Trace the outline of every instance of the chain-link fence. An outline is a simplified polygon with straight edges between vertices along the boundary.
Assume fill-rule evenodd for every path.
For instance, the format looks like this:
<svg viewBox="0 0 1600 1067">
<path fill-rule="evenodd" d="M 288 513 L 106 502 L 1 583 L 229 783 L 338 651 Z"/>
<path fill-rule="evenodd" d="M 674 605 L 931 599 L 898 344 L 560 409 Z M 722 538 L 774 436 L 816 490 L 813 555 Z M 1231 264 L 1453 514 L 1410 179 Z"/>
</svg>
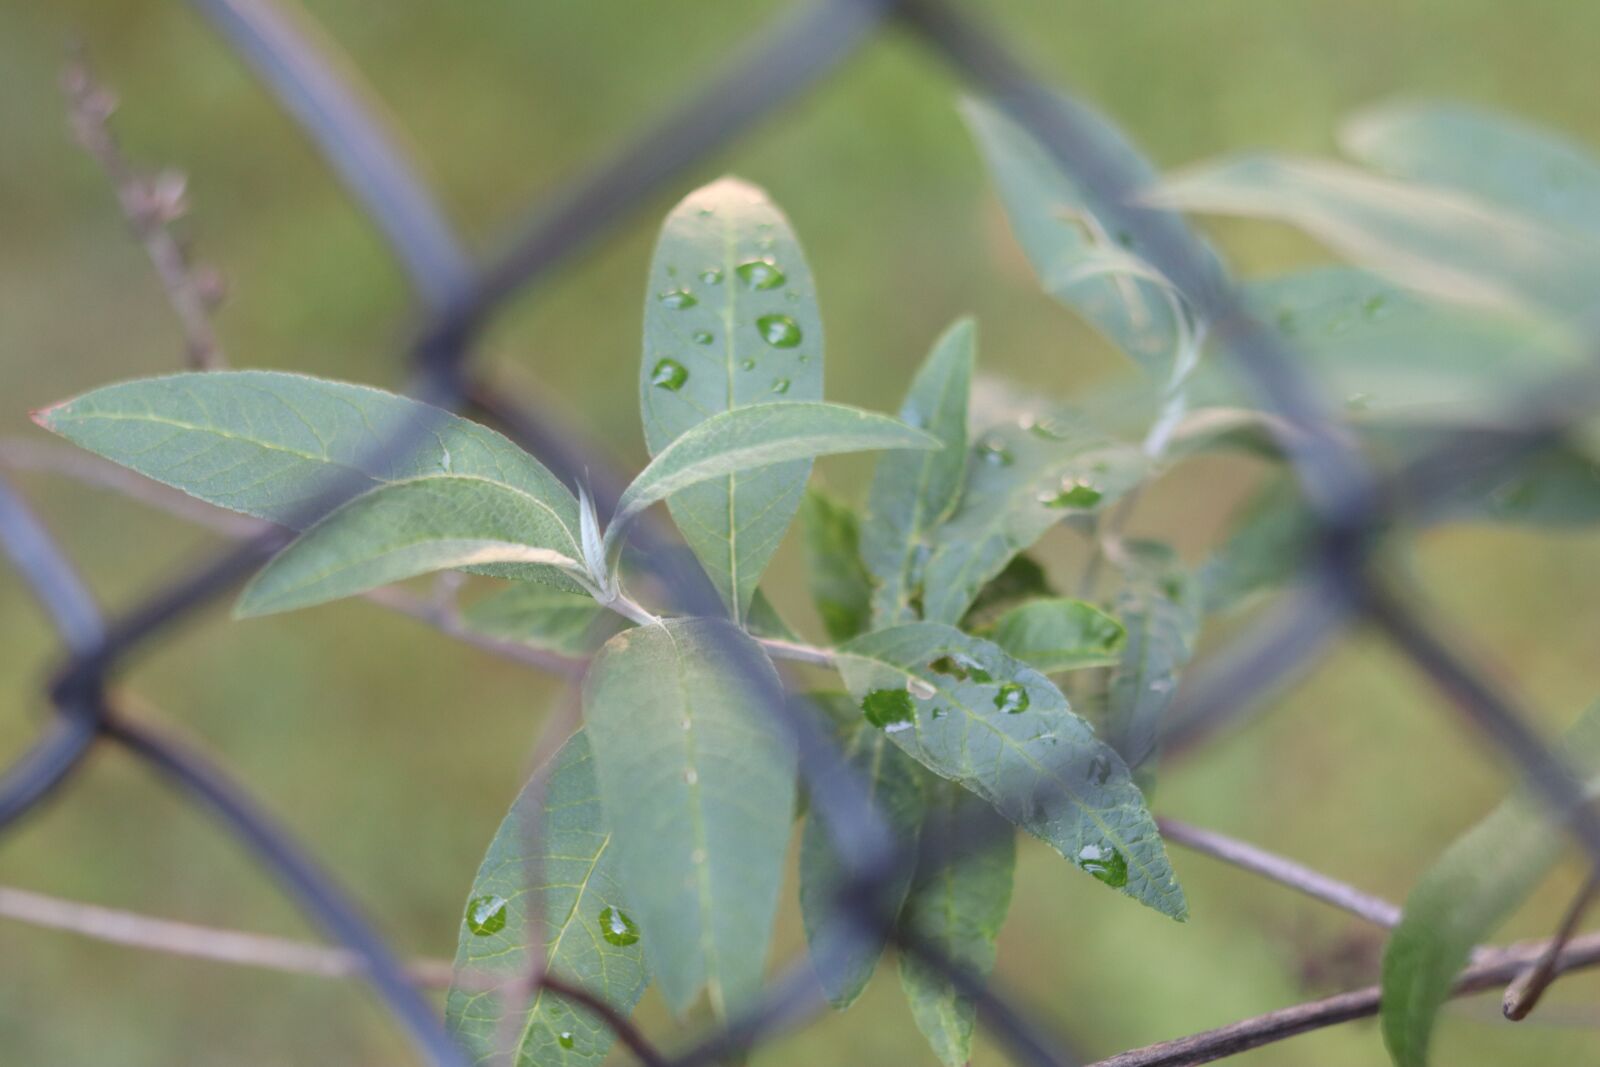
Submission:
<svg viewBox="0 0 1600 1067">
<path fill-rule="evenodd" d="M 534 410 L 474 377 L 469 358 L 476 338 L 510 296 L 539 283 L 712 152 L 818 80 L 877 32 L 906 32 L 1020 125 L 1100 204 L 1127 205 L 1136 177 L 1098 149 L 1095 134 L 1056 92 L 1035 81 L 989 30 L 942 0 L 816 0 L 765 32 L 706 87 L 616 156 L 544 204 L 503 255 L 480 267 L 472 261 L 407 163 L 306 34 L 267 0 L 194 0 L 194 5 L 293 113 L 386 236 L 430 314 L 407 354 L 413 395 L 440 407 L 475 412 L 497 425 L 572 485 L 585 470 L 603 511 L 615 500 L 616 483 Z M 1165 737 L 1169 748 L 1193 744 L 1303 667 L 1349 626 L 1363 622 L 1388 639 L 1514 762 L 1588 852 L 1600 863 L 1600 823 L 1571 772 L 1528 726 L 1526 716 L 1436 633 L 1413 598 L 1399 599 L 1372 559 L 1379 537 L 1392 535 L 1397 503 L 1427 505 L 1465 478 L 1547 446 L 1595 408 L 1600 382 L 1592 374 L 1550 384 L 1509 406 L 1498 431 L 1449 437 L 1396 472 L 1380 477 L 1333 419 L 1277 335 L 1252 322 L 1206 247 L 1173 216 L 1122 205 L 1113 221 L 1197 310 L 1269 413 L 1316 526 L 1302 581 L 1257 625 L 1186 684 Z M 127 656 L 232 587 L 286 543 L 285 530 L 265 530 L 119 617 L 105 619 L 59 548 L 9 487 L 0 481 L 0 541 L 52 619 L 69 654 L 50 691 L 55 712 L 43 736 L 0 779 L 0 828 L 10 825 L 72 780 L 95 744 L 117 745 L 146 762 L 223 822 L 249 848 L 328 937 L 344 946 L 429 1063 L 467 1062 L 408 973 L 327 875 L 208 758 L 115 705 L 106 685 Z M 776 707 L 801 750 L 801 770 L 814 803 L 832 808 L 827 822 L 850 875 L 838 901 L 859 929 L 922 957 L 978 1002 L 980 1017 L 1020 1063 L 1063 1064 L 1074 1058 L 1004 997 L 896 927 L 878 894 L 907 862 L 831 743 L 805 717 Z M 603 1015 L 641 1062 L 681 1067 L 714 1061 L 808 1017 L 818 1000 L 802 963 L 772 980 L 759 1004 L 678 1055 L 667 1058 L 587 993 L 556 975 L 535 976 L 545 988 Z M 1364 990 L 1107 1060 L 1120 1066 L 1200 1063 L 1376 1009 L 1376 994 Z M 687 557 L 643 523 L 633 537 L 677 610 L 718 615 L 720 603 Z M 1480 987 L 1512 977 L 1523 963 L 1504 959 L 1467 976 Z M 404 456 L 428 429 L 425 417 L 387 442 L 387 457 Z M 306 510 L 319 515 L 353 494 L 352 486 L 335 486 Z M 1578 945 L 1568 965 L 1594 962 Z"/>
</svg>

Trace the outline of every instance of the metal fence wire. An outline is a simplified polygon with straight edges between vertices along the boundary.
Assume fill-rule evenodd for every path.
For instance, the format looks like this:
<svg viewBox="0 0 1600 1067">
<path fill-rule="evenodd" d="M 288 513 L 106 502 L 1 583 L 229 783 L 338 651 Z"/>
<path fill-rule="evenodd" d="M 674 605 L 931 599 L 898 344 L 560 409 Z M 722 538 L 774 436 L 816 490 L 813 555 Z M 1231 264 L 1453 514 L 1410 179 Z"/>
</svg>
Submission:
<svg viewBox="0 0 1600 1067">
<path fill-rule="evenodd" d="M 534 409 L 472 375 L 473 342 L 508 299 L 542 280 L 734 137 L 813 84 L 881 30 L 907 33 L 1031 134 L 1097 203 L 1128 205 L 1136 177 L 1098 150 L 1095 135 L 1059 93 L 1035 80 L 990 30 L 943 0 L 814 0 L 760 34 L 717 77 L 610 160 L 548 199 L 498 257 L 476 264 L 406 160 L 304 25 L 266 0 L 191 0 L 192 5 L 275 93 L 386 236 L 428 314 L 406 357 L 414 396 L 442 408 L 475 412 L 496 424 L 572 485 L 585 470 L 603 510 L 615 499 L 616 485 Z M 1169 746 L 1191 745 L 1302 668 L 1350 625 L 1366 624 L 1406 655 L 1519 770 L 1593 859 L 1600 864 L 1600 824 L 1571 772 L 1528 726 L 1525 714 L 1440 636 L 1412 597 L 1398 598 L 1372 563 L 1374 546 L 1391 524 L 1395 502 L 1427 503 L 1482 466 L 1506 462 L 1555 442 L 1600 399 L 1600 377 L 1589 373 L 1551 384 L 1510 405 L 1502 432 L 1447 439 L 1396 472 L 1382 478 L 1344 435 L 1278 336 L 1255 323 L 1200 241 L 1177 218 L 1124 205 L 1110 219 L 1194 305 L 1269 413 L 1316 525 L 1302 580 L 1260 623 L 1185 684 L 1165 739 Z M 454 1066 L 468 1062 L 406 970 L 326 873 L 208 757 L 114 704 L 107 683 L 129 655 L 226 592 L 287 542 L 282 529 L 263 532 L 116 617 L 105 618 L 59 548 L 10 487 L 0 480 L 0 542 L 52 620 L 69 655 L 50 688 L 54 712 L 43 735 L 0 778 L 0 830 L 32 811 L 77 774 L 95 744 L 118 746 L 142 760 L 212 814 L 255 855 L 322 932 L 358 957 L 360 970 L 429 1063 Z M 1074 1063 L 1072 1051 L 1028 1019 L 1018 1005 L 897 927 L 878 894 L 913 857 L 901 853 L 832 743 L 804 716 L 773 706 L 800 746 L 802 774 L 850 874 L 837 903 L 864 936 L 881 936 L 932 964 L 978 1003 L 980 1018 L 1021 1064 Z M 716 1061 L 810 1015 L 818 999 L 803 965 L 772 980 L 758 1004 L 669 1059 L 631 1032 L 619 1035 L 641 1062 L 679 1067 Z M 1304 1005 L 1275 1028 L 1226 1029 L 1114 1057 L 1112 1064 L 1198 1064 L 1313 1025 Z M 692 563 L 647 524 L 632 535 L 675 608 L 689 614 L 721 614 L 721 604 Z M 427 430 L 425 417 L 397 432 L 381 458 L 405 457 Z M 1372 997 L 1317 1006 L 1322 1023 L 1372 1011 Z M 320 514 L 353 495 L 354 486 L 334 486 L 307 513 Z M 593 1009 L 583 991 L 546 975 L 546 988 Z"/>
</svg>

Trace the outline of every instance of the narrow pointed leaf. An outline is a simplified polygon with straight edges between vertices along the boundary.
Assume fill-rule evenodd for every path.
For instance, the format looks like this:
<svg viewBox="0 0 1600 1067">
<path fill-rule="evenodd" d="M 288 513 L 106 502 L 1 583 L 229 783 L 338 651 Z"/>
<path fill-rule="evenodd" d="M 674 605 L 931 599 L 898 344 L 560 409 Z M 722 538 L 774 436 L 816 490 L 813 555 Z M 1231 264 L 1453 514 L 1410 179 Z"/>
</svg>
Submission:
<svg viewBox="0 0 1600 1067">
<path fill-rule="evenodd" d="M 719 412 L 780 399 L 820 402 L 823 394 L 823 332 L 810 272 L 788 221 L 760 189 L 736 179 L 723 179 L 693 192 L 667 216 L 652 262 L 645 308 L 640 392 L 645 438 L 652 455 L 658 455 L 683 433 Z M 799 506 L 811 463 L 801 458 L 767 469 L 737 473 L 689 489 L 668 502 L 675 521 L 739 623 L 762 573 Z"/>
<path fill-rule="evenodd" d="M 1116 664 L 1120 658 L 1126 634 L 1123 625 L 1115 618 L 1089 603 L 1071 598 L 1050 598 L 1025 602 L 1005 612 L 986 636 L 1013 657 L 1047 673 Z"/>
<path fill-rule="evenodd" d="M 933 548 L 922 574 L 924 619 L 954 624 L 964 616 L 985 584 L 1003 571 L 1014 555 L 1030 547 L 1053 526 L 1064 520 L 1087 516 L 1115 501 L 1144 478 L 1150 463 L 1136 447 L 1112 442 L 1082 429 L 1079 422 L 1060 415 L 1027 419 L 1028 428 L 1009 421 L 978 436 L 967 460 L 966 487 L 956 513 L 936 531 Z"/>
<path fill-rule="evenodd" d="M 1125 565 L 1126 578 L 1115 604 L 1116 612 L 1126 627 L 1126 640 L 1108 686 L 1105 719 L 1105 738 L 1148 788 L 1161 733 L 1176 694 L 1180 670 L 1188 663 L 1201 623 L 1201 594 L 1197 583 L 1170 548 L 1145 542 L 1132 542 L 1126 546 L 1130 559 Z"/>
<path fill-rule="evenodd" d="M 601 1019 L 555 995 L 540 992 L 512 1009 L 519 1015 L 513 1031 L 503 1026 L 508 994 L 525 981 L 532 967 L 528 958 L 529 908 L 541 906 L 546 967 L 553 973 L 588 990 L 626 1018 L 648 985 L 643 946 L 635 933 L 617 880 L 614 849 L 602 814 L 588 741 L 580 730 L 558 751 L 542 791 L 531 784 L 521 793 L 496 832 L 470 889 L 459 935 L 455 984 L 450 990 L 447 1007 L 448 1026 L 476 1063 L 499 1062 L 507 1050 L 499 1046 L 507 1032 L 516 1035 L 514 1062 L 529 1067 L 599 1067 L 615 1037 Z"/>
<path fill-rule="evenodd" d="M 1499 306 L 1524 305 L 1566 311 L 1582 309 L 1592 300 L 1589 282 L 1600 263 L 1600 254 L 1564 234 L 1454 191 L 1402 182 L 1324 160 L 1253 154 L 1199 164 L 1170 175 L 1146 197 L 1153 204 L 1178 210 L 1271 219 L 1296 225 L 1351 260 L 1416 289 L 1451 300 Z"/>
<path fill-rule="evenodd" d="M 759 587 L 752 597 L 745 621 L 745 630 L 755 636 L 797 642 L 801 642 L 801 637 L 784 618 Z"/>
<path fill-rule="evenodd" d="M 771 709 L 784 697 L 775 671 L 755 641 L 727 622 L 708 620 L 673 620 L 625 631 L 610 640 L 596 657 L 584 682 L 585 725 L 593 746 L 606 819 L 615 836 L 621 882 L 651 967 L 671 1010 L 682 1016 L 704 987 L 719 1018 L 747 1003 L 759 990 L 794 809 L 795 756 Z"/>
<path fill-rule="evenodd" d="M 1424 1067 L 1429 1061 L 1428 1052 L 1436 1017 L 1471 950 L 1488 936 L 1537 887 L 1559 856 L 1564 842 L 1562 827 L 1552 822 L 1547 805 L 1520 790 L 1453 843 L 1408 895 L 1400 923 L 1392 933 L 1383 958 L 1381 1022 L 1385 1043 L 1397 1067 Z M 1573 726 L 1562 747 L 1570 765 L 1591 774 L 1600 763 L 1600 705 L 1595 705 Z M 1600 794 L 1600 778 L 1588 782 L 1589 796 Z"/>
<path fill-rule="evenodd" d="M 620 617 L 604 609 L 589 595 L 572 593 L 540 583 L 517 582 L 471 603 L 462 613 L 462 623 L 472 631 L 493 638 L 572 656 L 584 656 L 626 625 Z"/>
<path fill-rule="evenodd" d="M 832 846 L 829 831 L 815 811 L 808 818 L 802 834 L 799 864 L 799 898 L 807 940 L 818 963 L 816 975 L 831 1003 L 840 1010 L 852 1004 L 865 987 L 883 951 L 884 938 L 872 936 L 840 913 L 841 867 Z M 829 715 L 843 757 L 860 778 L 876 810 L 903 845 L 916 841 L 922 812 L 923 781 L 928 774 L 887 740 L 882 732 L 866 725 L 854 700 L 845 694 L 810 694 L 811 703 Z M 911 884 L 913 871 L 909 867 L 896 873 L 878 898 L 884 907 L 897 913 Z"/>
<path fill-rule="evenodd" d="M 879 458 L 868 499 L 867 515 L 862 533 L 862 557 L 876 584 L 872 599 L 873 623 L 878 626 L 913 621 L 917 616 L 913 603 L 919 592 L 917 571 L 926 562 L 931 532 L 955 510 L 961 496 L 967 461 L 967 411 L 975 353 L 975 324 L 968 318 L 957 322 L 939 339 L 914 380 L 900 413 L 908 424 L 925 429 L 943 443 L 939 451 L 889 453 Z"/>
<path fill-rule="evenodd" d="M 952 783 L 939 781 L 932 788 L 919 868 L 900 920 L 902 928 L 974 978 L 986 979 L 994 967 L 996 940 L 1009 907 L 1016 856 L 1014 829 L 978 799 Z M 974 1001 L 958 992 L 951 980 L 910 953 L 900 953 L 900 977 L 914 1020 L 945 1067 L 961 1067 L 969 1061 L 976 1013 Z"/>
<path fill-rule="evenodd" d="M 813 810 L 800 837 L 800 914 L 805 922 L 805 937 L 818 964 L 816 974 L 828 1001 L 838 1009 L 848 1008 L 861 994 L 883 954 L 884 937 L 875 937 L 840 911 L 843 874 L 827 826 Z M 923 769 L 887 740 L 882 732 L 867 725 L 854 701 L 846 693 L 812 693 L 808 700 L 829 717 L 840 752 L 864 785 L 875 808 L 903 844 L 915 841 L 922 816 Z M 898 870 L 877 901 L 892 913 L 898 913 L 912 880 L 912 871 Z"/>
<path fill-rule="evenodd" d="M 960 628 L 975 633 L 988 628 L 1006 611 L 1030 599 L 1041 597 L 1053 597 L 1055 593 L 1042 566 L 1024 553 L 1013 557 L 998 574 L 984 585 L 962 619 Z"/>
<path fill-rule="evenodd" d="M 842 645 L 836 652 L 840 673 L 869 721 L 925 767 L 985 798 L 1010 820 L 1045 841 L 1073 863 L 1152 908 L 1178 919 L 1187 909 L 1154 822 L 1122 759 L 1075 713 L 1048 678 L 988 643 L 937 623 L 913 623 L 869 634 Z"/>
<path fill-rule="evenodd" d="M 529 493 L 498 482 L 457 476 L 432 476 L 391 483 L 369 491 L 332 512 L 280 552 L 245 588 L 236 610 L 241 617 L 279 612 L 355 595 L 398 580 L 437 570 L 472 567 L 502 576 L 542 581 L 552 568 L 581 576 L 580 549 L 555 509 Z"/>
<path fill-rule="evenodd" d="M 872 587 L 870 578 L 861 559 L 859 526 L 855 513 L 844 504 L 814 488 L 809 488 L 801 510 L 808 581 L 813 601 L 831 641 L 842 641 L 866 630 L 870 622 Z"/>
<path fill-rule="evenodd" d="M 1533 218 L 1562 231 L 1577 229 L 1592 237 L 1600 236 L 1600 160 L 1590 149 L 1561 134 L 1500 113 L 1448 102 L 1404 102 L 1384 104 L 1357 114 L 1340 130 L 1340 144 L 1352 157 L 1396 177 L 1455 189 Z"/>
<path fill-rule="evenodd" d="M 1367 271 L 1337 265 L 1295 271 L 1246 286 L 1246 304 L 1259 320 L 1274 329 L 1323 388 L 1332 406 L 1343 407 L 1353 419 L 1405 418 L 1414 421 L 1450 421 L 1468 417 L 1503 418 L 1507 391 L 1526 390 L 1558 372 L 1577 369 L 1588 354 L 1563 333 L 1540 326 L 1525 315 L 1494 309 L 1450 305 L 1404 289 Z M 1195 405 L 1252 403 L 1251 395 L 1233 378 L 1205 367 L 1189 387 Z"/>
<path fill-rule="evenodd" d="M 683 433 L 666 446 L 624 491 L 607 535 L 613 541 L 632 518 L 652 504 L 715 478 L 726 484 L 726 478 L 822 455 L 883 449 L 938 449 L 939 440 L 895 419 L 843 405 L 802 401 L 755 404 L 720 412 Z"/>
<path fill-rule="evenodd" d="M 1291 477 L 1283 475 L 1270 479 L 1242 508 L 1228 537 L 1199 570 L 1205 608 L 1209 614 L 1230 611 L 1255 594 L 1282 585 L 1298 573 L 1315 534 L 1314 523 L 1304 505 L 1299 489 Z"/>
<path fill-rule="evenodd" d="M 579 525 L 576 499 L 547 469 L 504 437 L 477 424 L 412 400 L 368 387 L 280 372 L 220 371 L 143 379 L 107 386 L 34 413 L 39 424 L 104 457 L 217 506 L 283 524 L 294 523 L 326 491 L 346 484 L 354 492 L 397 480 L 448 474 L 486 479 L 523 491 L 548 505 L 576 541 Z M 390 446 L 407 427 L 420 427 L 403 455 L 394 455 Z"/>
<path fill-rule="evenodd" d="M 1077 182 L 1065 173 L 1032 137 L 988 104 L 968 100 L 961 110 L 999 190 L 1013 231 L 1047 292 L 1080 314 L 1156 378 L 1166 376 L 1180 334 L 1173 307 L 1160 284 L 1134 276 L 1085 270 L 1085 266 L 1113 254 L 1137 259 L 1131 236 L 1115 228 L 1104 204 L 1088 199 Z M 1098 149 L 1120 169 L 1153 183 L 1157 177 L 1152 167 L 1109 121 L 1073 101 L 1061 100 L 1058 106 L 1071 111 L 1094 131 Z"/>
</svg>

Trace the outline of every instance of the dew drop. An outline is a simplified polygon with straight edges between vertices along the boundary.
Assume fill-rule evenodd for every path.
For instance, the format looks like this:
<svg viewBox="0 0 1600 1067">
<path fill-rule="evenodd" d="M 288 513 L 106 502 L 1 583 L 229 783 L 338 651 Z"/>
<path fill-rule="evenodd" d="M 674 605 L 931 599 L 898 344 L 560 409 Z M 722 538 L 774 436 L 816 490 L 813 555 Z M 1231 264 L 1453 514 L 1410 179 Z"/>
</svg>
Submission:
<svg viewBox="0 0 1600 1067">
<path fill-rule="evenodd" d="M 675 310 L 681 310 L 693 307 L 698 303 L 697 298 L 688 290 L 679 288 L 661 293 L 658 298 L 659 302 L 665 307 Z"/>
<path fill-rule="evenodd" d="M 1094 876 L 1098 880 L 1112 887 L 1121 887 L 1127 884 L 1127 866 L 1125 857 L 1116 849 L 1092 844 L 1083 846 L 1077 854 L 1077 863 L 1080 868 Z"/>
<path fill-rule="evenodd" d="M 1061 441 L 1069 439 L 1069 434 L 1066 428 L 1056 421 L 1047 417 L 1024 416 L 1020 423 L 1021 427 L 1031 434 L 1042 439 L 1054 441 Z"/>
<path fill-rule="evenodd" d="M 699 276 L 703 282 L 709 285 L 721 285 L 724 276 L 722 269 L 710 268 L 701 272 Z"/>
<path fill-rule="evenodd" d="M 786 276 L 769 257 L 743 262 L 735 268 L 736 275 L 747 288 L 758 290 L 768 290 L 778 288 L 786 282 Z"/>
<path fill-rule="evenodd" d="M 662 358 L 654 365 L 651 381 L 654 386 L 675 392 L 679 391 L 688 380 L 689 372 L 683 365 L 670 358 Z"/>
<path fill-rule="evenodd" d="M 698 775 L 697 771 L 693 769 L 685 770 L 684 779 L 687 784 L 692 786 L 698 783 Z"/>
<path fill-rule="evenodd" d="M 990 436 L 981 440 L 974 446 L 974 450 L 982 461 L 992 466 L 1010 466 L 1015 461 L 1011 452 L 1006 446 L 1004 440 L 996 436 Z"/>
<path fill-rule="evenodd" d="M 1010 714 L 1019 714 L 1027 710 L 1030 703 L 1030 699 L 1026 689 L 1019 683 L 1009 682 L 1001 685 L 994 698 L 994 706 L 1001 711 Z"/>
<path fill-rule="evenodd" d="M 868 692 L 861 705 L 866 720 L 872 725 L 888 731 L 909 726 L 914 720 L 914 705 L 910 693 L 904 689 L 876 689 Z"/>
<path fill-rule="evenodd" d="M 756 361 L 752 358 L 745 358 L 740 364 L 742 368 L 747 371 L 754 370 L 757 365 Z"/>
<path fill-rule="evenodd" d="M 470 931 L 477 936 L 490 936 L 504 929 L 507 919 L 507 901 L 502 897 L 495 895 L 483 895 L 469 901 L 466 912 L 466 922 Z"/>
<path fill-rule="evenodd" d="M 560 1046 L 564 1049 L 572 1050 L 575 1046 L 574 1035 L 569 1031 L 563 1031 L 558 1034 L 557 1040 Z"/>
<path fill-rule="evenodd" d="M 697 214 L 702 218 L 709 218 L 714 216 L 715 212 L 713 208 L 709 207 L 703 207 L 698 210 Z"/>
<path fill-rule="evenodd" d="M 1350 394 L 1346 397 L 1345 406 L 1347 410 L 1354 412 L 1362 412 L 1370 409 L 1373 399 L 1370 393 L 1357 391 Z"/>
<path fill-rule="evenodd" d="M 708 345 L 712 344 L 714 340 L 714 336 L 710 331 L 704 330 L 698 330 L 691 333 L 691 338 L 696 344 L 703 345 Z"/>
<path fill-rule="evenodd" d="M 1387 295 L 1380 293 L 1374 293 L 1363 302 L 1362 309 L 1367 318 L 1378 318 L 1387 312 Z"/>
<path fill-rule="evenodd" d="M 1037 497 L 1038 502 L 1049 508 L 1091 508 L 1102 499 L 1103 493 L 1099 488 L 1083 480 L 1070 478 L 1063 481 L 1058 488 L 1041 492 Z"/>
<path fill-rule="evenodd" d="M 775 313 L 762 316 L 756 320 L 756 326 L 762 337 L 769 345 L 779 348 L 794 348 L 800 344 L 802 337 L 801 329 L 796 321 L 788 315 Z"/>
<path fill-rule="evenodd" d="M 775 394 L 784 394 L 788 392 L 791 384 L 790 380 L 786 378 L 779 378 L 774 380 L 771 387 L 771 391 Z"/>
<path fill-rule="evenodd" d="M 612 945 L 624 946 L 633 944 L 639 941 L 638 928 L 632 919 L 619 909 L 607 907 L 599 913 L 599 922 L 603 938 Z"/>
<path fill-rule="evenodd" d="M 809 363 L 811 358 L 809 354 L 802 353 L 796 356 L 799 363 L 804 364 Z"/>
</svg>

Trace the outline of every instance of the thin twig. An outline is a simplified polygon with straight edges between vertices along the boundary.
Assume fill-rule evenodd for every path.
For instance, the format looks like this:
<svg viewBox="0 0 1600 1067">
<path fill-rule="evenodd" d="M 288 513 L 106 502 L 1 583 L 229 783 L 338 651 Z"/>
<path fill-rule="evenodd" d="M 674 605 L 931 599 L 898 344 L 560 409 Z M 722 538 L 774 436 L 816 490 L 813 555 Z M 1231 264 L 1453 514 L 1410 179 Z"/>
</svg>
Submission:
<svg viewBox="0 0 1600 1067">
<path fill-rule="evenodd" d="M 36 926 L 74 933 L 95 940 L 172 955 L 299 974 L 341 978 L 359 975 L 364 968 L 361 959 L 348 950 L 267 935 L 189 923 L 49 896 L 13 887 L 0 886 L 0 916 Z M 429 988 L 448 988 L 452 980 L 452 963 L 441 959 L 419 959 L 408 963 L 407 970 L 419 984 Z"/>
<path fill-rule="evenodd" d="M 1332 1025 L 1378 1014 L 1381 994 L 1380 986 L 1371 986 L 1246 1019 L 1220 1028 L 1124 1052 L 1094 1064 L 1090 1067 L 1194 1067 Z M 1451 996 L 1457 997 L 1493 988 L 1510 980 L 1548 949 L 1550 940 L 1521 944 L 1496 952 L 1492 957 L 1465 969 L 1452 987 Z M 1556 960 L 1558 974 L 1600 965 L 1600 932 L 1572 940 Z"/>
<path fill-rule="evenodd" d="M 1231 837 L 1167 818 L 1159 818 L 1158 825 L 1165 840 L 1207 855 L 1261 876 L 1385 928 L 1393 928 L 1400 920 L 1401 910 L 1399 906 L 1293 861 Z"/>
<path fill-rule="evenodd" d="M 295 974 L 334 978 L 355 978 L 365 973 L 361 959 L 349 950 L 279 937 L 168 919 L 51 896 L 9 886 L 0 886 L 0 916 L 33 926 L 72 933 L 93 940 L 182 957 Z M 663 1058 L 627 1020 L 620 1017 L 610 1005 L 583 986 L 548 973 L 541 976 L 540 985 L 557 996 L 598 1016 L 647 1067 L 664 1063 Z M 421 987 L 442 990 L 473 981 L 468 974 L 455 975 L 451 960 L 423 957 L 408 962 L 406 970 Z"/>
<path fill-rule="evenodd" d="M 1550 939 L 1545 950 L 1534 963 L 1521 972 L 1508 986 L 1503 997 L 1502 1010 L 1505 1017 L 1512 1021 L 1521 1021 L 1532 1011 L 1557 975 L 1557 966 L 1564 948 L 1574 935 L 1580 922 L 1600 891 L 1600 869 L 1595 869 L 1570 904 L 1555 935 Z"/>
<path fill-rule="evenodd" d="M 68 99 L 71 127 L 80 145 L 96 161 L 112 185 L 123 216 L 148 255 L 181 326 L 190 367 L 204 370 L 224 366 L 227 360 L 211 326 L 210 313 L 222 293 L 215 274 L 195 268 L 169 226 L 186 212 L 186 177 L 171 169 L 152 175 L 141 174 L 123 154 L 107 123 L 116 106 L 115 95 L 95 81 L 81 51 L 75 49 L 64 69 L 61 82 Z"/>
</svg>

